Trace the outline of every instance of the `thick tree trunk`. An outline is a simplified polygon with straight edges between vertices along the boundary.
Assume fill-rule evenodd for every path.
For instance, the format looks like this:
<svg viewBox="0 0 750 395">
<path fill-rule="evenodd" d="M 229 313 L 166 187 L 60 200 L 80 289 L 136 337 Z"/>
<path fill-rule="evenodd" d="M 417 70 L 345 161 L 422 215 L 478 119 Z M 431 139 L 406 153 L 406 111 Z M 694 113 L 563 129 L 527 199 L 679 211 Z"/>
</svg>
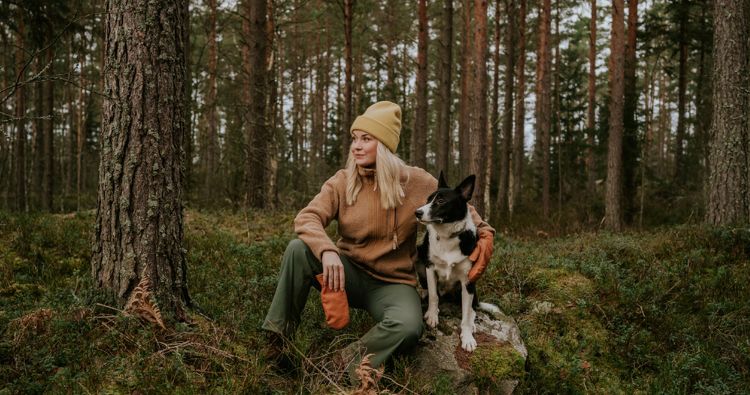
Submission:
<svg viewBox="0 0 750 395">
<path fill-rule="evenodd" d="M 611 52 L 609 65 L 610 71 L 610 119 L 608 149 L 608 161 L 606 193 L 605 226 L 610 230 L 619 232 L 622 228 L 622 150 L 623 128 L 623 108 L 624 88 L 623 84 L 624 72 L 624 0 L 613 0 L 612 15 Z"/>
<path fill-rule="evenodd" d="M 487 215 L 485 206 L 486 198 L 485 194 L 486 184 L 486 163 L 491 152 L 492 142 L 488 140 L 488 116 L 487 57 L 488 45 L 487 22 L 487 11 L 488 5 L 486 0 L 474 0 L 474 35 L 470 76 L 472 77 L 470 94 L 473 99 L 469 101 L 473 107 L 468 110 L 471 114 L 469 126 L 469 157 L 465 158 L 469 165 L 468 174 L 476 174 L 477 182 L 472 199 L 474 206 L 481 215 Z"/>
<path fill-rule="evenodd" d="M 106 7 L 106 57 L 104 71 L 106 97 L 103 104 L 101 154 L 95 241 L 92 259 L 92 274 L 96 285 L 107 290 L 119 305 L 156 322 L 184 319 L 184 306 L 190 302 L 186 281 L 187 269 L 183 247 L 182 185 L 183 179 L 182 158 L 186 102 L 184 85 L 186 83 L 184 29 L 188 29 L 186 9 L 179 3 L 166 0 L 129 2 L 118 0 L 108 0 Z M 152 308 L 154 304 L 161 310 L 162 317 Z"/>
<path fill-rule="evenodd" d="M 451 133 L 452 82 L 453 52 L 453 0 L 444 0 L 443 4 L 442 19 L 438 50 L 439 54 L 438 66 L 438 86 L 437 109 L 436 166 L 438 171 L 442 170 L 448 174 L 449 167 L 452 163 L 450 154 L 452 142 Z"/>
<path fill-rule="evenodd" d="M 248 115 L 246 122 L 248 127 L 246 136 L 247 150 L 246 172 L 247 176 L 248 203 L 250 207 L 263 208 L 268 205 L 267 194 L 269 187 L 269 168 L 270 158 L 269 154 L 271 133 L 268 126 L 267 111 L 268 77 L 267 62 L 270 46 L 267 28 L 267 14 L 268 6 L 266 0 L 247 0 L 245 7 L 246 16 L 249 21 L 250 34 L 245 39 L 250 49 L 250 60 L 247 78 L 250 89 Z"/>
<path fill-rule="evenodd" d="M 428 49 L 428 30 L 427 7 L 426 0 L 418 0 L 418 27 L 419 25 L 418 40 L 417 69 L 416 84 L 416 99 L 415 120 L 414 129 L 412 133 L 412 144 L 411 149 L 413 154 L 411 159 L 412 165 L 422 168 L 426 168 L 426 154 L 427 140 L 428 118 L 428 97 L 427 93 L 428 67 L 427 61 Z"/>
<path fill-rule="evenodd" d="M 22 84 L 16 87 L 15 98 L 16 133 L 15 144 L 15 165 L 16 187 L 15 206 L 16 210 L 23 212 L 27 211 L 26 178 L 26 142 L 27 138 L 25 126 L 26 101 L 25 88 Z M 25 17 L 22 10 L 19 8 L 17 14 L 17 32 L 15 58 L 16 70 L 17 80 L 23 80 L 25 64 Z"/>
<path fill-rule="evenodd" d="M 714 61 L 713 100 L 714 110 L 711 130 L 710 171 L 708 182 L 708 196 L 706 216 L 706 222 L 713 225 L 731 225 L 748 224 L 750 219 L 750 126 L 748 119 L 750 108 L 750 61 L 748 57 L 750 42 L 750 18 L 748 9 L 743 10 L 744 0 L 728 0 L 714 2 Z"/>
<path fill-rule="evenodd" d="M 589 49 L 588 53 L 589 67 L 587 91 L 588 95 L 587 100 L 587 110 L 586 123 L 587 133 L 586 160 L 585 158 L 586 167 L 587 181 L 586 186 L 589 197 L 593 198 L 595 194 L 595 183 L 596 177 L 594 151 L 596 124 L 595 126 L 596 96 L 596 48 L 597 8 L 596 6 L 597 0 L 591 0 L 591 11 L 589 37 Z"/>
<path fill-rule="evenodd" d="M 541 178 L 542 205 L 544 218 L 549 218 L 550 206 L 550 193 L 549 189 L 550 179 L 550 140 L 551 118 L 551 80 L 550 76 L 551 56 L 550 36 L 551 26 L 551 0 L 543 0 L 540 10 L 539 23 L 539 39 L 537 63 L 536 88 L 536 129 L 535 154 L 534 161 L 536 165 L 537 173 Z"/>
<path fill-rule="evenodd" d="M 352 83 L 352 34 L 353 10 L 354 0 L 343 0 L 344 4 L 344 31 L 345 45 L 344 49 L 345 67 L 344 98 L 344 118 L 340 136 L 342 165 L 346 163 L 350 147 L 350 143 L 351 139 L 349 129 L 354 120 L 353 116 Z"/>
<path fill-rule="evenodd" d="M 505 41 L 506 61 L 504 80 L 503 123 L 502 132 L 502 136 L 499 153 L 499 180 L 497 202 L 497 215 L 501 216 L 505 215 L 507 209 L 509 192 L 510 167 L 510 159 L 512 143 L 513 129 L 513 97 L 514 71 L 516 60 L 515 48 L 517 35 L 516 30 L 516 4 L 515 0 L 505 0 L 505 6 L 508 23 L 507 24 Z M 499 64 L 499 49 L 496 45 L 496 59 Z M 499 31 L 499 21 L 494 27 Z M 496 42 L 499 42 L 499 34 L 496 34 Z M 498 1 L 497 14 L 499 16 L 499 0 Z M 495 119 L 493 125 L 500 121 Z M 496 81 L 500 75 L 496 73 Z M 495 107 L 497 107 L 497 100 L 495 100 Z"/>
<path fill-rule="evenodd" d="M 632 223 L 635 207 L 635 197 L 637 189 L 636 177 L 638 168 L 638 157 L 639 153 L 638 140 L 638 127 L 636 115 L 638 100 L 638 94 L 636 88 L 637 78 L 636 74 L 637 62 L 636 56 L 637 42 L 637 24 L 638 16 L 637 12 L 638 0 L 627 0 L 628 4 L 627 35 L 627 43 L 625 48 L 624 71 L 624 116 L 623 123 L 624 127 L 623 138 L 623 215 L 626 223 Z"/>
<path fill-rule="evenodd" d="M 513 137 L 513 144 L 511 169 L 509 183 L 510 184 L 508 201 L 509 217 L 513 218 L 514 210 L 520 200 L 521 182 L 523 172 L 524 156 L 525 118 L 525 100 L 526 94 L 525 71 L 526 49 L 526 0 L 519 0 L 519 9 L 518 18 L 519 28 L 517 60 L 515 71 L 515 77 L 517 81 L 517 90 L 515 98 L 515 133 Z"/>
</svg>

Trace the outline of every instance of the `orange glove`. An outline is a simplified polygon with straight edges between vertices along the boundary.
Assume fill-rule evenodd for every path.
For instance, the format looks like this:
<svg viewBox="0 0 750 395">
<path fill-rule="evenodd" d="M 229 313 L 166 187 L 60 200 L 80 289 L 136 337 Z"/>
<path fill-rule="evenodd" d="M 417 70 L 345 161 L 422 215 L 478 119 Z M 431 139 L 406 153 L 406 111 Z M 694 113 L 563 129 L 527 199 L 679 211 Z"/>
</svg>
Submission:
<svg viewBox="0 0 750 395">
<path fill-rule="evenodd" d="M 316 275 L 316 278 L 320 284 L 321 288 L 321 302 L 326 317 L 326 321 L 329 327 L 338 330 L 347 326 L 350 320 L 349 313 L 348 299 L 345 291 L 333 291 L 326 286 L 323 279 L 323 273 Z"/>
<path fill-rule="evenodd" d="M 469 272 L 468 277 L 469 284 L 475 282 L 485 271 L 490 261 L 494 249 L 493 238 L 493 233 L 489 231 L 485 230 L 483 231 L 479 231 L 479 237 L 475 248 L 469 257 L 470 260 L 474 263 Z"/>
</svg>

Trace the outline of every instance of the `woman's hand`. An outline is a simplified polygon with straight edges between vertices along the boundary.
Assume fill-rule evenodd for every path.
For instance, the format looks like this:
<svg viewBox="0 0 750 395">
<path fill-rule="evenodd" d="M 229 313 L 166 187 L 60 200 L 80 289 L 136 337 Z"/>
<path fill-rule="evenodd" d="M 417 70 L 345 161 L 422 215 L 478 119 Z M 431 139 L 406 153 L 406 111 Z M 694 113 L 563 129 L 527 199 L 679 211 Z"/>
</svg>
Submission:
<svg viewBox="0 0 750 395">
<path fill-rule="evenodd" d="M 325 251 L 322 256 L 323 276 L 324 283 L 327 284 L 327 288 L 335 292 L 340 291 L 344 291 L 345 283 L 344 267 L 338 254 L 333 251 Z"/>
</svg>

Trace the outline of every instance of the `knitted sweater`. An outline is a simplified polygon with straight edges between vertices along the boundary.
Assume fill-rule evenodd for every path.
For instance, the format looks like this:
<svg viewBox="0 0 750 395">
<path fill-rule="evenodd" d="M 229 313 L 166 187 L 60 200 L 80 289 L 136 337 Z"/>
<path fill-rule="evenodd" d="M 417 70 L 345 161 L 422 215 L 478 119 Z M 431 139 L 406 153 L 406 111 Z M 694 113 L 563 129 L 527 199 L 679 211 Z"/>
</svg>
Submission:
<svg viewBox="0 0 750 395">
<path fill-rule="evenodd" d="M 375 188 L 374 172 L 364 173 L 362 187 L 354 204 L 349 206 L 346 202 L 346 170 L 340 170 L 324 183 L 320 191 L 305 208 L 301 210 L 295 219 L 295 231 L 300 239 L 309 246 L 316 257 L 320 260 L 324 251 L 334 251 L 347 257 L 373 277 L 390 283 L 400 283 L 416 286 L 417 281 L 414 265 L 417 256 L 416 247 L 417 228 L 418 224 L 415 214 L 416 209 L 427 203 L 427 197 L 437 189 L 437 180 L 431 175 L 421 168 L 406 166 L 402 172 L 401 180 L 405 195 L 402 199 L 402 204 L 394 209 L 383 209 L 380 200 L 379 193 Z M 339 240 L 334 244 L 325 231 L 325 227 L 333 220 L 337 220 Z M 494 229 L 481 219 L 474 208 L 470 206 L 470 212 L 478 230 L 485 229 L 494 233 Z"/>
</svg>

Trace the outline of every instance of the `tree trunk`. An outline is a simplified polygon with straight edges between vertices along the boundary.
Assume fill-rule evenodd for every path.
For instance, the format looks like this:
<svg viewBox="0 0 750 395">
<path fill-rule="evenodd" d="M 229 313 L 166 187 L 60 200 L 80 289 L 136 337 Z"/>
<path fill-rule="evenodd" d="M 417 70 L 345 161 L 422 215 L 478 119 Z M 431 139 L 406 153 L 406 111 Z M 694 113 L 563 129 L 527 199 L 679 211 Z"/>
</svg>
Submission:
<svg viewBox="0 0 750 395">
<path fill-rule="evenodd" d="M 675 136 L 675 149 L 674 153 L 675 165 L 675 180 L 678 184 L 682 184 L 685 180 L 685 176 L 684 172 L 685 168 L 684 148 L 686 131 L 686 119 L 685 115 L 686 107 L 687 71 L 688 43 L 687 30 L 688 6 L 686 0 L 681 0 L 678 11 L 679 17 L 679 66 L 678 83 L 677 128 Z"/>
<path fill-rule="evenodd" d="M 272 134 L 269 130 L 266 109 L 267 105 L 268 79 L 267 61 L 270 48 L 267 27 L 267 16 L 268 6 L 266 0 L 247 0 L 245 4 L 245 14 L 249 21 L 249 36 L 244 38 L 249 46 L 250 56 L 249 70 L 247 76 L 250 89 L 247 125 L 247 157 L 246 166 L 248 198 L 249 206 L 255 208 L 263 208 L 268 205 L 267 196 L 269 185 L 269 167 L 270 159 L 269 155 L 270 141 Z"/>
<path fill-rule="evenodd" d="M 463 32 L 461 50 L 461 65 L 459 110 L 458 129 L 459 157 L 459 178 L 467 177 L 470 173 L 469 155 L 470 149 L 469 136 L 470 130 L 469 126 L 472 106 L 470 102 L 471 76 L 471 65 L 472 48 L 471 44 L 473 41 L 472 35 L 471 14 L 472 0 L 465 0 L 462 7 L 463 17 Z"/>
<path fill-rule="evenodd" d="M 106 56 L 104 71 L 106 96 L 103 105 L 98 201 L 94 249 L 92 259 L 92 274 L 96 285 L 107 290 L 115 299 L 118 306 L 158 323 L 184 319 L 184 306 L 190 303 L 186 280 L 187 270 L 183 247 L 182 186 L 182 157 L 186 102 L 184 86 L 186 82 L 184 29 L 188 28 L 186 10 L 181 4 L 164 0 L 128 2 L 119 0 L 108 0 L 105 8 Z"/>
<path fill-rule="evenodd" d="M 636 88 L 636 77 L 637 61 L 636 56 L 637 42 L 638 0 L 628 0 L 627 43 L 625 48 L 624 71 L 624 116 L 623 123 L 624 127 L 623 138 L 623 215 L 626 223 L 632 223 L 635 207 L 635 196 L 637 189 L 636 177 L 638 168 L 638 157 L 639 153 L 638 142 L 638 128 L 636 115 L 638 100 L 638 94 Z"/>
<path fill-rule="evenodd" d="M 714 44 L 713 117 L 711 129 L 710 168 L 708 183 L 708 194 L 706 222 L 713 225 L 737 225 L 750 223 L 750 154 L 748 146 L 750 138 L 750 126 L 748 122 L 748 112 L 750 112 L 750 66 L 748 58 L 750 29 L 750 17 L 747 9 L 743 10 L 745 2 L 741 0 L 728 0 L 714 2 Z"/>
<path fill-rule="evenodd" d="M 411 148 L 413 153 L 411 159 L 412 165 L 422 168 L 426 168 L 426 154 L 427 140 L 428 118 L 428 97 L 427 93 L 428 67 L 427 63 L 428 47 L 428 30 L 427 7 L 426 0 L 418 0 L 418 27 L 419 25 L 418 40 L 417 69 L 416 84 L 416 99 L 415 120 L 414 129 L 412 133 L 412 144 Z"/>
<path fill-rule="evenodd" d="M 352 77 L 352 34 L 353 10 L 354 0 L 343 0 L 344 4 L 344 30 L 345 46 L 344 50 L 345 66 L 344 99 L 344 118 L 340 136 L 341 150 L 341 160 L 342 165 L 346 163 L 350 147 L 350 143 L 351 139 L 349 129 L 353 122 Z"/>
<path fill-rule="evenodd" d="M 608 149 L 608 162 L 606 192 L 605 226 L 611 231 L 622 231 L 622 150 L 623 128 L 623 103 L 624 89 L 623 85 L 624 71 L 624 0 L 613 0 L 612 15 L 611 52 L 609 65 L 610 71 L 610 119 Z"/>
<path fill-rule="evenodd" d="M 536 136 L 534 161 L 536 165 L 537 174 L 541 177 L 542 205 L 544 218 L 549 218 L 550 206 L 550 194 L 549 190 L 550 178 L 550 140 L 551 118 L 551 98 L 550 89 L 551 81 L 550 76 L 551 54 L 550 38 L 551 22 L 551 0 L 543 0 L 539 17 L 539 39 L 537 63 L 536 88 Z"/>
<path fill-rule="evenodd" d="M 54 171 L 54 86 L 52 79 L 48 79 L 44 84 L 45 118 L 44 126 L 43 153 L 43 161 L 44 165 L 42 187 L 42 205 L 45 210 L 49 212 L 53 211 L 54 181 L 55 176 Z M 54 75 L 54 48 L 50 46 L 46 51 L 46 61 L 49 65 L 49 74 Z"/>
<path fill-rule="evenodd" d="M 450 154 L 452 142 L 451 134 L 452 76 L 453 58 L 452 54 L 453 44 L 453 0 L 444 0 L 443 4 L 442 19 L 442 25 L 440 33 L 438 52 L 439 53 L 438 68 L 438 95 L 436 99 L 437 103 L 437 130 L 436 145 L 437 149 L 436 158 L 436 166 L 438 171 L 442 170 L 448 174 L 449 167 L 452 163 Z"/>
<path fill-rule="evenodd" d="M 587 90 L 588 94 L 586 124 L 587 129 L 586 164 L 587 184 L 587 192 L 590 198 L 595 197 L 595 183 L 596 177 L 594 151 L 596 124 L 595 126 L 596 96 L 596 45 L 597 13 L 596 0 L 591 0 L 591 13 L 589 37 L 589 49 L 588 56 L 589 64 L 588 83 Z"/>
<path fill-rule="evenodd" d="M 471 115 L 469 121 L 469 157 L 461 160 L 469 163 L 468 174 L 476 174 L 477 182 L 472 199 L 473 204 L 480 215 L 486 215 L 485 199 L 486 175 L 486 163 L 491 152 L 492 142 L 488 140 L 488 117 L 487 56 L 488 46 L 487 23 L 487 11 L 488 5 L 486 0 L 474 0 L 474 36 L 469 76 L 472 78 L 471 85 L 471 107 L 468 111 Z"/>
<path fill-rule="evenodd" d="M 515 133 L 513 137 L 512 164 L 509 182 L 510 187 L 509 192 L 510 192 L 508 201 L 509 217 L 513 217 L 514 210 L 520 200 L 521 184 L 521 180 L 523 172 L 524 154 L 525 120 L 525 100 L 526 94 L 525 71 L 526 49 L 526 0 L 519 0 L 519 9 L 518 18 L 519 26 L 518 30 L 519 34 L 518 39 L 518 56 L 515 71 L 515 77 L 517 81 L 517 90 L 515 100 Z"/>
<path fill-rule="evenodd" d="M 15 106 L 16 128 L 15 150 L 16 200 L 15 209 L 21 212 L 27 211 L 26 181 L 26 137 L 25 121 L 26 105 L 25 88 L 22 84 L 16 87 L 15 96 Z M 17 15 L 17 33 L 15 57 L 17 80 L 23 80 L 25 65 L 25 16 L 21 8 L 18 8 Z"/>
<path fill-rule="evenodd" d="M 217 161 L 217 139 L 218 135 L 217 96 L 217 67 L 218 61 L 217 38 L 216 22 L 217 4 L 216 0 L 207 0 L 207 5 L 209 13 L 208 20 L 207 55 L 207 74 L 203 129 L 203 136 L 200 142 L 200 146 L 203 177 L 203 197 L 205 202 L 210 202 L 215 193 L 216 171 L 218 170 Z"/>
<path fill-rule="evenodd" d="M 508 20 L 505 39 L 506 61 L 504 80 L 504 99 L 502 136 L 499 153 L 499 180 L 497 202 L 497 214 L 498 218 L 506 214 L 508 202 L 510 170 L 510 160 L 513 131 L 513 95 L 514 71 L 516 60 L 515 46 L 516 42 L 516 0 L 505 0 L 505 7 Z M 499 69 L 499 48 L 496 44 L 496 69 Z M 500 40 L 499 33 L 495 33 L 496 43 Z M 497 109 L 498 104 L 495 98 L 493 112 Z M 499 17 L 495 27 L 499 32 Z M 500 78 L 497 71 L 494 79 Z M 497 12 L 499 16 L 499 0 L 498 0 Z M 500 123 L 497 118 L 492 124 Z"/>
</svg>

